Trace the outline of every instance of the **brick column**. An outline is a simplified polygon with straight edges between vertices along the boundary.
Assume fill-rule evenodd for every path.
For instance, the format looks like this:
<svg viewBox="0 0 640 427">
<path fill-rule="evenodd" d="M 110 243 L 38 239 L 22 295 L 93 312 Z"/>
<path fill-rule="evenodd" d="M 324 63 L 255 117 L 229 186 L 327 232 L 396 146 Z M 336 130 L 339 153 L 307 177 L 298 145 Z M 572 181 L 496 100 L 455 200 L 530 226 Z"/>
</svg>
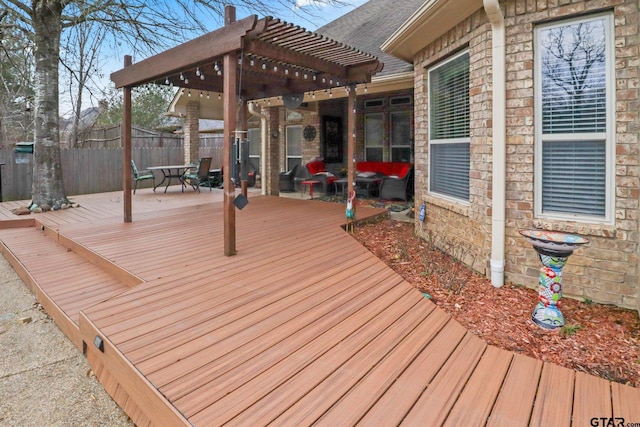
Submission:
<svg viewBox="0 0 640 427">
<path fill-rule="evenodd" d="M 279 176 L 282 160 L 280 157 L 280 141 L 283 136 L 278 133 L 273 133 L 279 130 L 279 107 L 270 107 L 262 110 L 267 117 L 268 130 L 267 135 L 267 153 L 263 154 L 267 156 L 267 171 L 262 171 L 265 177 L 269 177 L 267 180 L 268 186 L 266 190 L 268 195 L 279 195 Z"/>
<path fill-rule="evenodd" d="M 196 164 L 199 158 L 199 125 L 200 105 L 198 101 L 190 101 L 186 107 L 186 116 L 184 124 L 184 159 L 186 165 L 191 163 Z"/>
</svg>

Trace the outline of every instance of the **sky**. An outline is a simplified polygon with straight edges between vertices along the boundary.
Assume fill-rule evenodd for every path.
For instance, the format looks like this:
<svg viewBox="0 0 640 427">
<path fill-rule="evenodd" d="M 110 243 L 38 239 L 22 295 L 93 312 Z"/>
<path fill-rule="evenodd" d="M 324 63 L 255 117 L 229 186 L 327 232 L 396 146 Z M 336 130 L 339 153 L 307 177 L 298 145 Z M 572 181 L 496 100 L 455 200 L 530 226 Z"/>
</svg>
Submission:
<svg viewBox="0 0 640 427">
<path fill-rule="evenodd" d="M 337 6 L 318 3 L 313 0 L 296 0 L 296 7 L 288 11 L 282 11 L 280 6 L 277 13 L 278 0 L 264 0 L 268 3 L 273 3 L 274 7 L 273 16 L 287 22 L 296 24 L 310 31 L 314 30 L 332 21 L 367 2 L 367 0 L 340 0 L 347 5 Z M 134 63 L 146 58 L 134 52 L 128 52 L 124 46 L 116 51 L 104 52 L 104 58 L 100 61 L 102 78 L 96 81 L 98 87 L 112 87 L 113 83 L 109 79 L 110 74 L 121 69 L 123 65 L 124 55 L 132 54 Z M 69 117 L 71 111 L 71 107 L 69 102 L 61 97 L 60 114 Z M 97 99 L 86 96 L 84 104 L 88 108 L 97 106 Z M 220 28 L 221 24 L 211 19 L 211 23 L 207 23 L 208 31 L 212 31 Z M 237 19 L 242 19 L 251 13 L 237 9 Z M 305 16 L 305 10 L 309 13 Z"/>
</svg>

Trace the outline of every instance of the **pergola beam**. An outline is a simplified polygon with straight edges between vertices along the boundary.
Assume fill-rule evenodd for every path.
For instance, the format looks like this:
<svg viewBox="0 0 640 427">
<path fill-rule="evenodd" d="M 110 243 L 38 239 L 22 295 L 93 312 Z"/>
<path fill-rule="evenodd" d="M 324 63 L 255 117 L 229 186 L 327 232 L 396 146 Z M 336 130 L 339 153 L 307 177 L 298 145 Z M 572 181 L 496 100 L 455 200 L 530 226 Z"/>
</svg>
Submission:
<svg viewBox="0 0 640 427">
<path fill-rule="evenodd" d="M 220 57 L 227 53 L 240 50 L 242 46 L 242 37 L 256 25 L 257 17 L 254 15 L 235 22 L 226 26 L 163 52 L 132 65 L 126 69 L 119 70 L 111 74 L 111 79 L 115 84 L 117 88 L 133 85 L 138 85 L 163 80 L 167 77 L 178 73 L 184 70 L 193 69 L 204 64 L 211 63 L 211 58 Z"/>
</svg>

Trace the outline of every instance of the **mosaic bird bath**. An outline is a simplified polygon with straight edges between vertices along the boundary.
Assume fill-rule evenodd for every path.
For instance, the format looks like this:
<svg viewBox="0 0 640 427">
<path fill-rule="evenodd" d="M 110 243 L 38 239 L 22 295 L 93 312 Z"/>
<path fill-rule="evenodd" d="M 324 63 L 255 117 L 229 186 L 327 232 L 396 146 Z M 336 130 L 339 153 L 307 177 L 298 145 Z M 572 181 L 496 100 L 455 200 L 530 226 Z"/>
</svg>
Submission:
<svg viewBox="0 0 640 427">
<path fill-rule="evenodd" d="M 578 235 L 552 231 L 536 230 L 521 230 L 520 234 L 533 245 L 543 266 L 540 270 L 538 290 L 539 294 L 539 301 L 532 314 L 532 320 L 539 326 L 546 329 L 557 329 L 565 325 L 564 316 L 557 306 L 562 297 L 562 269 L 566 264 L 568 258 L 579 246 L 589 243 L 588 239 Z"/>
</svg>

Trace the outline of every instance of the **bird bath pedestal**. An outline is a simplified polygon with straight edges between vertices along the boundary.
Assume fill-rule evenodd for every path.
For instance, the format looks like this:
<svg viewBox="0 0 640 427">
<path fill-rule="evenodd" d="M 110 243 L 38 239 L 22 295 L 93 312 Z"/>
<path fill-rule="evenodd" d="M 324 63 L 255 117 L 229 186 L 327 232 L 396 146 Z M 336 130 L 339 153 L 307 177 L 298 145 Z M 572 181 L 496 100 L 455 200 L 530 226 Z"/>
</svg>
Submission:
<svg viewBox="0 0 640 427">
<path fill-rule="evenodd" d="M 524 230 L 520 232 L 534 247 L 543 266 L 540 270 L 538 290 L 539 294 L 539 301 L 532 314 L 532 320 L 539 326 L 546 329 L 556 329 L 564 326 L 565 322 L 562 313 L 558 307 L 562 294 L 562 269 L 565 265 L 568 258 L 576 248 L 589 242 L 586 238 L 577 235 L 551 231 L 537 230 Z"/>
</svg>

